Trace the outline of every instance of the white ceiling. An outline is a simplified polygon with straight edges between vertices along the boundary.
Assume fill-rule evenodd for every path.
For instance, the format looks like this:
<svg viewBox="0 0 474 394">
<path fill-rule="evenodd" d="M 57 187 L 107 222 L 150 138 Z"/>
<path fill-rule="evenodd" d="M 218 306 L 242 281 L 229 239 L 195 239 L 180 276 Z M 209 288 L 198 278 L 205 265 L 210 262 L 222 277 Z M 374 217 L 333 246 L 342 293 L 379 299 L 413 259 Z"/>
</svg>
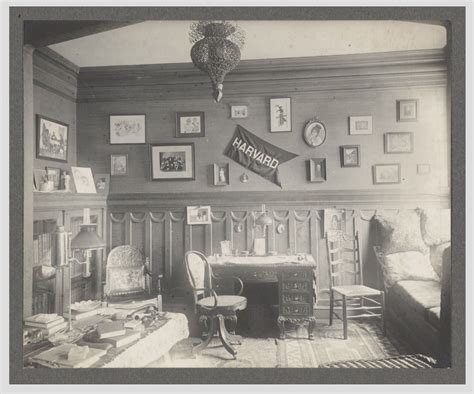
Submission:
<svg viewBox="0 0 474 394">
<path fill-rule="evenodd" d="M 246 34 L 246 42 L 242 52 L 242 59 L 286 58 L 291 57 L 315 56 L 425 49 L 443 48 L 446 44 L 446 30 L 442 26 L 419 23 L 392 21 L 237 21 Z M 116 29 L 49 46 L 49 47 L 80 67 L 172 63 L 190 63 L 189 27 L 192 21 L 148 21 Z"/>
</svg>

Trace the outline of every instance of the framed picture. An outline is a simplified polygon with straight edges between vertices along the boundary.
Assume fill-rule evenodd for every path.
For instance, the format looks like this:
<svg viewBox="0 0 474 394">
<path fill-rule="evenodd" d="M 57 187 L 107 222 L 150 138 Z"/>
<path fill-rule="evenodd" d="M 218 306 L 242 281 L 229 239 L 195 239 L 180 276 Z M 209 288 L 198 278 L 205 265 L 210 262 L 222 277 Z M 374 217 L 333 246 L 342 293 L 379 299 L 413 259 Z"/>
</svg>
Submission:
<svg viewBox="0 0 474 394">
<path fill-rule="evenodd" d="M 404 100 L 397 100 L 397 122 L 410 121 L 417 121 L 417 108 L 418 100 L 414 99 L 408 99 Z"/>
<path fill-rule="evenodd" d="M 48 181 L 46 170 L 40 169 L 34 169 L 34 174 L 33 172 L 34 178 L 34 183 L 37 191 L 39 191 L 41 190 L 41 186 L 47 179 Z"/>
<path fill-rule="evenodd" d="M 341 167 L 360 167 L 360 145 L 346 145 L 344 146 L 340 146 Z"/>
<path fill-rule="evenodd" d="M 47 118 L 37 114 L 37 131 L 36 148 L 37 158 L 59 161 L 63 162 L 67 162 L 68 152 L 68 125 L 52 119 Z"/>
<path fill-rule="evenodd" d="M 384 149 L 385 153 L 413 153 L 414 134 L 411 132 L 392 132 L 390 133 L 384 133 Z"/>
<path fill-rule="evenodd" d="M 341 209 L 324 209 L 324 235 L 331 231 L 336 231 L 345 232 L 345 210 Z"/>
<path fill-rule="evenodd" d="M 215 186 L 224 186 L 229 185 L 229 164 L 227 163 L 214 163 L 213 167 L 214 183 Z"/>
<path fill-rule="evenodd" d="M 308 168 L 308 181 L 311 182 L 322 182 L 326 181 L 326 159 L 322 158 L 314 158 L 316 159 L 312 159 L 308 160 L 307 164 Z"/>
<path fill-rule="evenodd" d="M 151 167 L 151 174 L 152 180 L 195 180 L 195 171 L 194 166 L 195 160 L 194 147 L 194 143 L 188 143 L 186 144 L 156 144 L 150 145 Z"/>
<path fill-rule="evenodd" d="M 59 189 L 61 173 L 61 169 L 60 168 L 52 167 L 46 167 L 46 175 L 48 179 L 48 180 L 53 182 L 54 189 L 52 190 L 57 190 Z"/>
<path fill-rule="evenodd" d="M 97 193 L 100 194 L 108 194 L 110 185 L 110 174 L 94 174 L 94 181 Z"/>
<path fill-rule="evenodd" d="M 373 184 L 396 184 L 401 183 L 401 167 L 399 163 L 393 163 L 391 164 L 379 164 L 373 166 Z"/>
<path fill-rule="evenodd" d="M 109 115 L 110 129 L 110 144 L 144 144 L 146 141 L 146 116 L 142 114 L 135 115 Z"/>
<path fill-rule="evenodd" d="M 85 167 L 71 167 L 71 170 L 77 193 L 96 193 L 95 183 L 93 178 L 91 168 Z"/>
<path fill-rule="evenodd" d="M 326 128 L 324 124 L 316 118 L 313 118 L 306 123 L 303 133 L 303 137 L 305 141 L 309 146 L 313 147 L 317 147 L 323 144 L 326 138 Z"/>
<path fill-rule="evenodd" d="M 232 119 L 247 118 L 248 116 L 248 107 L 249 106 L 245 105 L 235 104 L 237 105 L 230 105 L 230 115 Z"/>
<path fill-rule="evenodd" d="M 128 173 L 128 155 L 126 154 L 111 154 L 110 159 L 111 157 L 111 166 L 110 175 L 113 176 L 126 176 Z"/>
<path fill-rule="evenodd" d="M 349 116 L 349 135 L 365 135 L 372 134 L 372 116 Z"/>
<path fill-rule="evenodd" d="M 178 112 L 176 115 L 176 137 L 180 138 L 197 137 L 205 137 L 205 121 L 204 112 Z"/>
<path fill-rule="evenodd" d="M 271 98 L 270 101 L 270 132 L 291 132 L 291 126 L 292 122 L 291 115 L 291 98 Z"/>
<path fill-rule="evenodd" d="M 211 206 L 187 206 L 187 223 L 188 225 L 211 224 Z"/>
</svg>

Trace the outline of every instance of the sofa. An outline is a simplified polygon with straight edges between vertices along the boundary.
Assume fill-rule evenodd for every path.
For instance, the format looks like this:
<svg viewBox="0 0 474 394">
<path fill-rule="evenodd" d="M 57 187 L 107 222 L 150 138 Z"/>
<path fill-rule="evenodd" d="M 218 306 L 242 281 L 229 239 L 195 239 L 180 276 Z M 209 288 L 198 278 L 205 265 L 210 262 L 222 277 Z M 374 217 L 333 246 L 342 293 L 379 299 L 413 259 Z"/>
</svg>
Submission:
<svg viewBox="0 0 474 394">
<path fill-rule="evenodd" d="M 450 270 L 450 234 L 449 211 L 415 209 L 398 212 L 394 214 L 378 214 L 374 216 L 377 236 L 377 245 L 374 250 L 381 268 L 386 296 L 386 315 L 389 327 L 396 331 L 412 348 L 413 352 L 425 354 L 438 359 L 440 351 L 441 306 L 442 293 L 450 293 L 450 276 L 442 273 Z M 449 315 L 449 311 L 444 310 L 444 318 Z M 441 338 L 443 343 L 450 338 Z"/>
</svg>

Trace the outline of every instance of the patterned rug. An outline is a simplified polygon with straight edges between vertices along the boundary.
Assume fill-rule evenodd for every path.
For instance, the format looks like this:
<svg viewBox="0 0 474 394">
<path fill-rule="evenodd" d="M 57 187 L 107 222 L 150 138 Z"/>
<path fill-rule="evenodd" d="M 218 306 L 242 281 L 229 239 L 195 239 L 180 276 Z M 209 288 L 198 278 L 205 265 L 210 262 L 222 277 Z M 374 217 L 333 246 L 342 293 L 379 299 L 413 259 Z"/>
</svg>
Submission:
<svg viewBox="0 0 474 394">
<path fill-rule="evenodd" d="M 230 354 L 225 351 L 218 338 L 214 338 L 208 347 L 195 357 L 192 353 L 192 345 L 199 341 L 194 338 L 189 338 L 178 343 L 172 350 L 168 360 L 162 360 L 147 367 L 201 368 L 316 368 L 323 364 L 333 362 L 353 360 L 370 360 L 396 356 L 409 353 L 410 349 L 389 332 L 387 337 L 384 337 L 379 327 L 372 322 L 350 322 L 348 329 L 348 339 L 344 340 L 342 334 L 342 323 L 336 320 L 331 328 L 326 322 L 317 323 L 314 333 L 315 337 L 313 341 L 308 341 L 306 328 L 302 327 L 287 332 L 287 339 L 283 340 L 272 338 L 258 338 L 244 337 L 242 345 L 234 347 L 238 350 L 237 359 L 233 360 Z"/>
</svg>

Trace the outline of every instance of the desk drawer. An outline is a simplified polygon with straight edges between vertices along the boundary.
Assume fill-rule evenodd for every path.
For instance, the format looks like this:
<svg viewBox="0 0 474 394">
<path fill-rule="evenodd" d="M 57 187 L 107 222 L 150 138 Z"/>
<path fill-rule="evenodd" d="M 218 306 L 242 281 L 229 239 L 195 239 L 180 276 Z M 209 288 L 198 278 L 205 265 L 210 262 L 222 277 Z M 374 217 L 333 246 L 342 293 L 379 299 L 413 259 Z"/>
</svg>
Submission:
<svg viewBox="0 0 474 394">
<path fill-rule="evenodd" d="M 311 305 L 309 304 L 286 304 L 280 306 L 280 313 L 285 316 L 303 316 L 307 317 L 312 315 Z"/>
<path fill-rule="evenodd" d="M 284 304 L 307 303 L 308 304 L 312 303 L 311 302 L 311 297 L 312 297 L 310 293 L 293 292 L 291 293 L 283 293 L 281 297 L 281 303 Z"/>
<path fill-rule="evenodd" d="M 243 282 L 278 282 L 277 273 L 275 270 L 259 269 L 254 270 L 250 270 L 238 273 L 240 278 Z"/>
<path fill-rule="evenodd" d="M 312 282 L 310 281 L 297 281 L 287 280 L 282 283 L 282 291 L 301 291 L 311 293 L 312 286 Z"/>
<path fill-rule="evenodd" d="M 293 269 L 293 270 L 282 271 L 282 279 L 285 280 L 311 280 L 313 275 L 311 270 L 310 270 Z"/>
</svg>

